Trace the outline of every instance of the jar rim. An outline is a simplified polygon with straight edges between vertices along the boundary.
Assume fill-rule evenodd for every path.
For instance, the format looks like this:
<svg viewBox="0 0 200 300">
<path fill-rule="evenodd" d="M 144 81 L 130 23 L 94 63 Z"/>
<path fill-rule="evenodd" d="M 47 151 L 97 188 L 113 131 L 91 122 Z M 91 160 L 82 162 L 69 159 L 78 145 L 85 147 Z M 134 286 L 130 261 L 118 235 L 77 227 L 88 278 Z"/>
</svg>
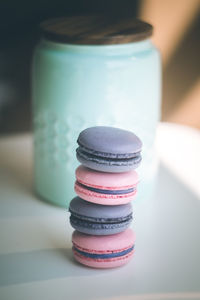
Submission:
<svg viewBox="0 0 200 300">
<path fill-rule="evenodd" d="M 66 53 L 96 55 L 110 56 L 117 55 L 131 55 L 138 52 L 142 52 L 155 48 L 150 39 L 147 39 L 143 41 L 134 42 L 125 44 L 100 45 L 84 45 L 57 43 L 59 42 L 50 41 L 47 39 L 42 38 L 39 45 L 45 49 L 58 51 L 61 52 Z"/>
</svg>

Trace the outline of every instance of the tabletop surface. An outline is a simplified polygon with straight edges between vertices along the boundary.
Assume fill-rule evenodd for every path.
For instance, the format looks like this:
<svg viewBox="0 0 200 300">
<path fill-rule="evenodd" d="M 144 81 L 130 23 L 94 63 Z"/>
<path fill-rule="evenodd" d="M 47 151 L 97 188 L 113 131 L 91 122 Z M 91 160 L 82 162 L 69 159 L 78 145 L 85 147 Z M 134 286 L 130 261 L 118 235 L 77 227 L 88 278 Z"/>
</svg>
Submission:
<svg viewBox="0 0 200 300">
<path fill-rule="evenodd" d="M 32 135 L 22 135 L 0 138 L 0 300 L 19 300 L 46 299 L 50 300 L 75 299 L 121 300 L 136 299 L 200 299 L 200 155 L 200 132 L 183 126 L 167 124 L 161 124 L 158 129 L 157 147 L 161 163 L 159 168 L 157 189 L 154 197 L 147 202 L 139 203 L 135 200 L 134 207 L 137 216 L 136 221 L 137 244 L 134 258 L 130 263 L 120 268 L 107 270 L 91 269 L 80 265 L 73 260 L 71 249 L 71 237 L 72 229 L 69 223 L 69 216 L 67 210 L 53 206 L 41 201 L 34 195 L 32 187 Z"/>
</svg>

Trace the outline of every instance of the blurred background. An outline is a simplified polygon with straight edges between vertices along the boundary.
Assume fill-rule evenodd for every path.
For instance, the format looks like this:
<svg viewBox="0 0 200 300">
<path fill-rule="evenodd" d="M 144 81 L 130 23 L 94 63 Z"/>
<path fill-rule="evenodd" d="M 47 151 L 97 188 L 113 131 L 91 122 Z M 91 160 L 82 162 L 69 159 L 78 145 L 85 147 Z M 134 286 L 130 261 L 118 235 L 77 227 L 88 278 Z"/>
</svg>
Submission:
<svg viewBox="0 0 200 300">
<path fill-rule="evenodd" d="M 166 1 L 154 0 L 142 0 L 138 1 L 130 0 L 105 0 L 99 1 L 87 0 L 83 1 L 79 0 L 70 1 L 66 0 L 37 0 L 33 1 L 17 0 L 0 0 L 0 34 L 1 38 L 0 47 L 0 135 L 31 131 L 31 61 L 34 48 L 39 39 L 39 33 L 38 26 L 39 22 L 47 18 L 73 14 L 83 13 L 104 12 L 111 14 L 138 17 L 152 24 L 154 28 L 153 42 L 160 49 L 163 63 L 163 84 L 162 107 L 162 120 L 184 124 L 200 129 L 200 21 L 199 15 L 200 7 L 200 0 L 170 0 Z"/>
</svg>

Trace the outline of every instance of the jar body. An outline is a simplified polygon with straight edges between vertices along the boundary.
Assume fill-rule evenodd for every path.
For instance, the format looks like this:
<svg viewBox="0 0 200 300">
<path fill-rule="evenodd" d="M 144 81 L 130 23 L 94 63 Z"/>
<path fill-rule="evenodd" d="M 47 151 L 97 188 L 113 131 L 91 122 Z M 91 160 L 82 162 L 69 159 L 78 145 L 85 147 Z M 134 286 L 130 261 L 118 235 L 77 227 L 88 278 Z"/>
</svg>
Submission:
<svg viewBox="0 0 200 300">
<path fill-rule="evenodd" d="M 127 44 L 103 46 L 84 46 L 59 44 L 43 40 L 36 49 L 33 62 L 32 85 L 34 136 L 34 183 L 36 191 L 41 197 L 57 205 L 67 206 L 74 195 L 75 169 L 78 165 L 75 150 L 77 146 L 76 140 L 80 131 L 88 127 L 101 125 L 118 127 L 133 131 L 143 140 L 143 161 L 138 170 L 143 182 L 139 191 L 139 197 L 148 197 L 150 188 L 152 187 L 156 172 L 156 165 L 154 149 L 154 141 L 157 123 L 160 116 L 160 57 L 158 52 L 149 40 Z"/>
</svg>

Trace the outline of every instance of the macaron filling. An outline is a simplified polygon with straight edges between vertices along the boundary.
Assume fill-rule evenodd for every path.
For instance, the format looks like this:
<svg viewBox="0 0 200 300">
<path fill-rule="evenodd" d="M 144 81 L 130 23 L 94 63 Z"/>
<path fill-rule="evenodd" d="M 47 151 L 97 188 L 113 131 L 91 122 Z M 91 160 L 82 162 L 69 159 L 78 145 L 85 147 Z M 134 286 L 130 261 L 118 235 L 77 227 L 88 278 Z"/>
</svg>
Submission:
<svg viewBox="0 0 200 300">
<path fill-rule="evenodd" d="M 82 226 L 93 227 L 94 225 L 95 229 L 98 224 L 102 227 L 102 226 L 109 227 L 113 224 L 114 225 L 118 224 L 122 226 L 125 223 L 132 221 L 132 214 L 124 218 L 117 218 L 112 220 L 112 221 L 108 219 L 106 220 L 107 219 L 102 220 L 98 220 L 98 218 L 95 219 L 95 218 L 92 219 L 91 217 L 87 219 L 82 217 L 83 216 L 78 217 L 73 215 L 70 216 L 70 221 L 71 223 L 80 225 L 81 224 Z"/>
<path fill-rule="evenodd" d="M 110 223 L 99 223 L 83 221 L 84 220 L 74 218 L 72 215 L 70 218 L 70 222 L 72 226 L 73 227 L 81 232 L 83 232 L 84 228 L 87 229 L 89 229 L 94 234 L 99 235 L 98 231 L 100 230 L 104 230 L 104 234 L 106 234 L 107 230 L 118 230 L 122 231 L 119 229 L 127 228 L 131 222 L 133 220 L 131 219 L 122 222 Z M 89 232 L 88 233 L 89 235 Z"/>
<path fill-rule="evenodd" d="M 126 159 L 133 158 L 139 155 L 141 151 L 141 149 L 135 152 L 131 153 L 112 153 L 96 151 L 88 148 L 82 145 L 79 141 L 79 140 L 77 141 L 79 146 L 76 150 L 78 153 L 79 151 L 86 154 L 90 154 L 94 156 L 99 157 L 111 159 Z"/>
<path fill-rule="evenodd" d="M 124 155 L 123 157 L 121 154 L 120 158 L 116 153 L 116 156 L 114 158 L 112 154 L 111 157 L 105 157 L 102 155 L 94 155 L 94 154 L 83 151 L 82 151 L 81 147 L 80 147 L 76 149 L 77 155 L 81 158 L 85 159 L 85 160 L 103 164 L 108 165 L 114 165 L 118 166 L 119 164 L 122 165 L 130 165 L 139 164 L 142 159 L 141 156 L 140 152 L 135 153 L 131 154 L 131 157 L 130 157 L 125 154 Z"/>
<path fill-rule="evenodd" d="M 75 221 L 80 220 L 81 220 L 94 223 L 107 224 L 115 224 L 121 222 L 119 223 L 126 222 L 132 220 L 132 213 L 131 213 L 128 215 L 123 217 L 111 218 L 105 218 L 101 217 L 101 218 L 96 217 L 92 217 L 81 215 L 77 213 L 76 213 L 69 209 L 69 210 L 71 214 L 70 218 Z"/>
<path fill-rule="evenodd" d="M 132 193 L 136 191 L 136 187 L 132 187 L 127 189 L 115 190 L 101 189 L 85 185 L 77 181 L 76 180 L 76 185 L 77 185 L 90 191 L 91 191 L 102 194 L 103 194 L 120 195 Z"/>
<path fill-rule="evenodd" d="M 116 252 L 106 253 L 92 253 L 80 250 L 75 246 L 73 246 L 73 250 L 80 254 L 81 255 L 88 258 L 97 259 L 110 259 L 127 255 L 128 254 L 134 250 L 134 245 L 129 248 L 128 249 Z"/>
</svg>

